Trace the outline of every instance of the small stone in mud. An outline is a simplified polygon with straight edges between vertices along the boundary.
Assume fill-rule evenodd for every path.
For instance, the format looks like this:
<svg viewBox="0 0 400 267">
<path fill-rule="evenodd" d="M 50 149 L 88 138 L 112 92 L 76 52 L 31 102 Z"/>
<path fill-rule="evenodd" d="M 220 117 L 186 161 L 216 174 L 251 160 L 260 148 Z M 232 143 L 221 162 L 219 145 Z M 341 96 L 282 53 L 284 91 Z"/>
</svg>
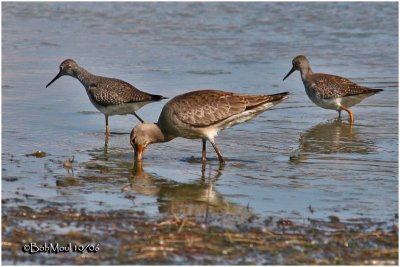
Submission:
<svg viewBox="0 0 400 267">
<path fill-rule="evenodd" d="M 30 157 L 28 156 L 33 156 L 37 158 L 42 158 L 48 155 L 47 154 L 47 153 L 43 151 L 38 150 L 38 151 L 35 152 L 30 154 L 26 154 L 25 156 Z"/>
<path fill-rule="evenodd" d="M 340 223 L 340 218 L 334 215 L 332 215 L 328 217 L 330 219 L 331 223 Z"/>
</svg>

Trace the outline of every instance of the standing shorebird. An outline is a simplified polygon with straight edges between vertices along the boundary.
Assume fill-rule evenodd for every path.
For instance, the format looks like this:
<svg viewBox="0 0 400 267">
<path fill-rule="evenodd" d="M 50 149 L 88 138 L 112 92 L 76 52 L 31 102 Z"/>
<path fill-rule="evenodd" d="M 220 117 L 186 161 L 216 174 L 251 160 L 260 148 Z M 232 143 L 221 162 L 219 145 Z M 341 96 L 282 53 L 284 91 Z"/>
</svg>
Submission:
<svg viewBox="0 0 400 267">
<path fill-rule="evenodd" d="M 364 99 L 377 93 L 384 90 L 380 89 L 374 89 L 362 86 L 359 85 L 345 78 L 328 74 L 318 73 L 313 73 L 308 60 L 305 56 L 299 55 L 294 58 L 292 62 L 293 67 L 283 79 L 284 80 L 296 70 L 300 71 L 302 80 L 308 97 L 317 105 L 326 109 L 332 109 L 338 111 L 340 119 L 342 109 L 349 113 L 350 124 L 354 124 L 354 119 L 353 112 L 348 108 L 359 103 Z"/>
<path fill-rule="evenodd" d="M 105 128 L 106 136 L 109 135 L 108 117 L 114 115 L 122 115 L 133 114 L 139 121 L 144 122 L 136 113 L 137 110 L 149 103 L 166 99 L 163 96 L 150 94 L 143 92 L 126 82 L 118 79 L 99 76 L 92 74 L 80 66 L 73 59 L 68 59 L 60 63 L 59 72 L 46 86 L 46 88 L 59 78 L 62 76 L 67 75 L 71 76 L 79 80 L 85 88 L 91 102 L 99 111 L 105 115 Z"/>
<path fill-rule="evenodd" d="M 164 107 L 160 115 L 157 123 L 143 123 L 133 128 L 130 137 L 130 142 L 135 152 L 135 160 L 140 161 L 144 151 L 148 145 L 154 143 L 167 142 L 177 137 L 182 137 L 190 139 L 202 139 L 202 162 L 205 163 L 206 159 L 206 141 L 208 140 L 213 147 L 222 165 L 225 161 L 215 142 L 215 138 L 220 131 L 237 124 L 245 122 L 277 104 L 287 98 L 288 92 L 278 94 L 261 96 L 240 94 L 214 90 L 201 90 L 186 93 L 175 97 L 168 102 Z"/>
</svg>

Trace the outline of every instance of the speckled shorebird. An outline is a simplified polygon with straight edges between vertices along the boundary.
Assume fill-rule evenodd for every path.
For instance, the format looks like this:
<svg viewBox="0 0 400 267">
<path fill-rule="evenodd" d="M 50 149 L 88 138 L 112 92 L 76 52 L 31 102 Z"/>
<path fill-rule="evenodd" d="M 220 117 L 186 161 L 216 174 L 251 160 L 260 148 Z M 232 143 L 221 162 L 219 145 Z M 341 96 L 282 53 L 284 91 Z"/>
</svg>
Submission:
<svg viewBox="0 0 400 267">
<path fill-rule="evenodd" d="M 335 110 L 339 112 L 339 119 L 341 114 L 341 110 L 348 111 L 350 123 L 353 124 L 354 120 L 353 112 L 348 108 L 359 103 L 364 99 L 383 90 L 381 89 L 374 89 L 362 86 L 359 85 L 345 78 L 328 74 L 318 73 L 313 73 L 308 60 L 304 55 L 299 55 L 294 58 L 292 62 L 293 67 L 283 79 L 284 80 L 292 73 L 297 70 L 300 71 L 305 90 L 309 98 L 317 105 L 323 108 Z"/>
<path fill-rule="evenodd" d="M 215 138 L 220 131 L 237 124 L 245 122 L 277 104 L 287 98 L 288 92 L 271 95 L 251 95 L 239 94 L 215 90 L 200 90 L 186 93 L 175 97 L 168 102 L 162 110 L 157 123 L 143 123 L 133 128 L 130 137 L 130 142 L 135 152 L 135 159 L 140 161 L 144 151 L 148 145 L 154 143 L 167 142 L 177 137 L 182 137 L 190 139 L 202 139 L 202 162 L 206 162 L 206 141 L 208 140 L 213 147 L 222 165 L 225 161 L 215 142 Z"/>
<path fill-rule="evenodd" d="M 55 81 L 62 76 L 67 75 L 71 76 L 79 80 L 85 88 L 91 102 L 99 111 L 105 115 L 106 131 L 107 137 L 109 133 L 108 117 L 114 115 L 122 115 L 133 114 L 139 121 L 144 122 L 136 113 L 136 111 L 145 105 L 152 102 L 159 101 L 166 98 L 160 95 L 155 95 L 143 92 L 126 82 L 118 79 L 99 76 L 92 74 L 80 66 L 73 59 L 67 59 L 60 64 L 59 73 L 45 86 L 48 87 Z"/>
</svg>

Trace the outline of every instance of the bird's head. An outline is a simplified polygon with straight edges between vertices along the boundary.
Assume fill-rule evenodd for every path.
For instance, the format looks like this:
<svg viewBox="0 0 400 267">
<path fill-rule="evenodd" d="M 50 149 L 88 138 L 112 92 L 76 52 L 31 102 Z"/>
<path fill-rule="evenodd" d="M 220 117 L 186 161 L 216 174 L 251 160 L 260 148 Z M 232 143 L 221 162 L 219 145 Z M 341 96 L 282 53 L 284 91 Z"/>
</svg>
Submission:
<svg viewBox="0 0 400 267">
<path fill-rule="evenodd" d="M 133 128 L 130 135 L 130 143 L 134 150 L 135 154 L 135 161 L 142 161 L 143 154 L 148 145 L 153 143 L 164 142 L 164 136 L 157 124 L 153 123 L 141 123 Z"/>
<path fill-rule="evenodd" d="M 309 62 L 307 58 L 303 55 L 297 55 L 292 61 L 292 68 L 289 72 L 283 79 L 284 80 L 291 75 L 294 71 L 299 70 L 299 71 L 303 69 L 309 68 Z"/>
<path fill-rule="evenodd" d="M 72 76 L 76 76 L 76 70 L 77 70 L 79 66 L 78 65 L 75 61 L 71 59 L 67 59 L 62 62 L 59 67 L 59 72 L 46 86 L 46 88 L 52 84 L 55 81 L 62 76 L 67 75 Z"/>
</svg>

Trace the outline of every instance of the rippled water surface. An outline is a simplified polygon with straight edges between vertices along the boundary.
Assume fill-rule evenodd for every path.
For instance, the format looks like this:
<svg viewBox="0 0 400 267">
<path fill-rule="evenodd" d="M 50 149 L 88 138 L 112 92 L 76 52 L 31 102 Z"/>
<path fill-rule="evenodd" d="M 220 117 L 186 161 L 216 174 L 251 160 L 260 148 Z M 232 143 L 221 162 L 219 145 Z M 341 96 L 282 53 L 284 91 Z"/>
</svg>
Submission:
<svg viewBox="0 0 400 267">
<path fill-rule="evenodd" d="M 3 208 L 24 205 L 34 208 L 53 206 L 63 209 L 72 207 L 95 211 L 123 209 L 142 210 L 151 215 L 168 214 L 212 215 L 274 216 L 301 221 L 311 218 L 325 218 L 333 214 L 343 219 L 366 218 L 379 221 L 395 220 L 398 204 L 398 3 L 12 3 L 2 3 L 2 188 Z M 129 132 L 138 122 L 134 116 L 115 116 L 110 118 L 111 135 L 108 147 L 104 146 L 104 116 L 92 106 L 82 85 L 72 77 L 62 77 L 48 88 L 44 86 L 57 74 L 59 65 L 65 58 L 72 58 L 92 73 L 122 79 L 145 91 L 170 97 L 195 89 L 208 88 L 255 94 L 269 94 L 287 91 L 291 93 L 289 99 L 251 121 L 222 132 L 217 139 L 218 145 L 227 160 L 226 166 L 221 170 L 211 146 L 207 147 L 210 159 L 204 171 L 199 161 L 201 154 L 201 141 L 178 138 L 168 143 L 148 146 L 142 166 L 134 166 L 132 149 L 129 144 Z M 385 89 L 380 94 L 372 96 L 353 108 L 356 121 L 354 127 L 349 126 L 346 113 L 338 122 L 336 112 L 315 107 L 307 97 L 298 71 L 283 82 L 282 79 L 291 68 L 291 59 L 298 54 L 307 54 L 314 71 L 345 76 L 366 86 Z M 143 107 L 138 114 L 147 121 L 156 121 L 164 101 Z M 73 169 L 63 169 L 63 162 L 74 156 Z M 39 150 L 47 152 L 47 157 L 25 156 Z"/>
</svg>

